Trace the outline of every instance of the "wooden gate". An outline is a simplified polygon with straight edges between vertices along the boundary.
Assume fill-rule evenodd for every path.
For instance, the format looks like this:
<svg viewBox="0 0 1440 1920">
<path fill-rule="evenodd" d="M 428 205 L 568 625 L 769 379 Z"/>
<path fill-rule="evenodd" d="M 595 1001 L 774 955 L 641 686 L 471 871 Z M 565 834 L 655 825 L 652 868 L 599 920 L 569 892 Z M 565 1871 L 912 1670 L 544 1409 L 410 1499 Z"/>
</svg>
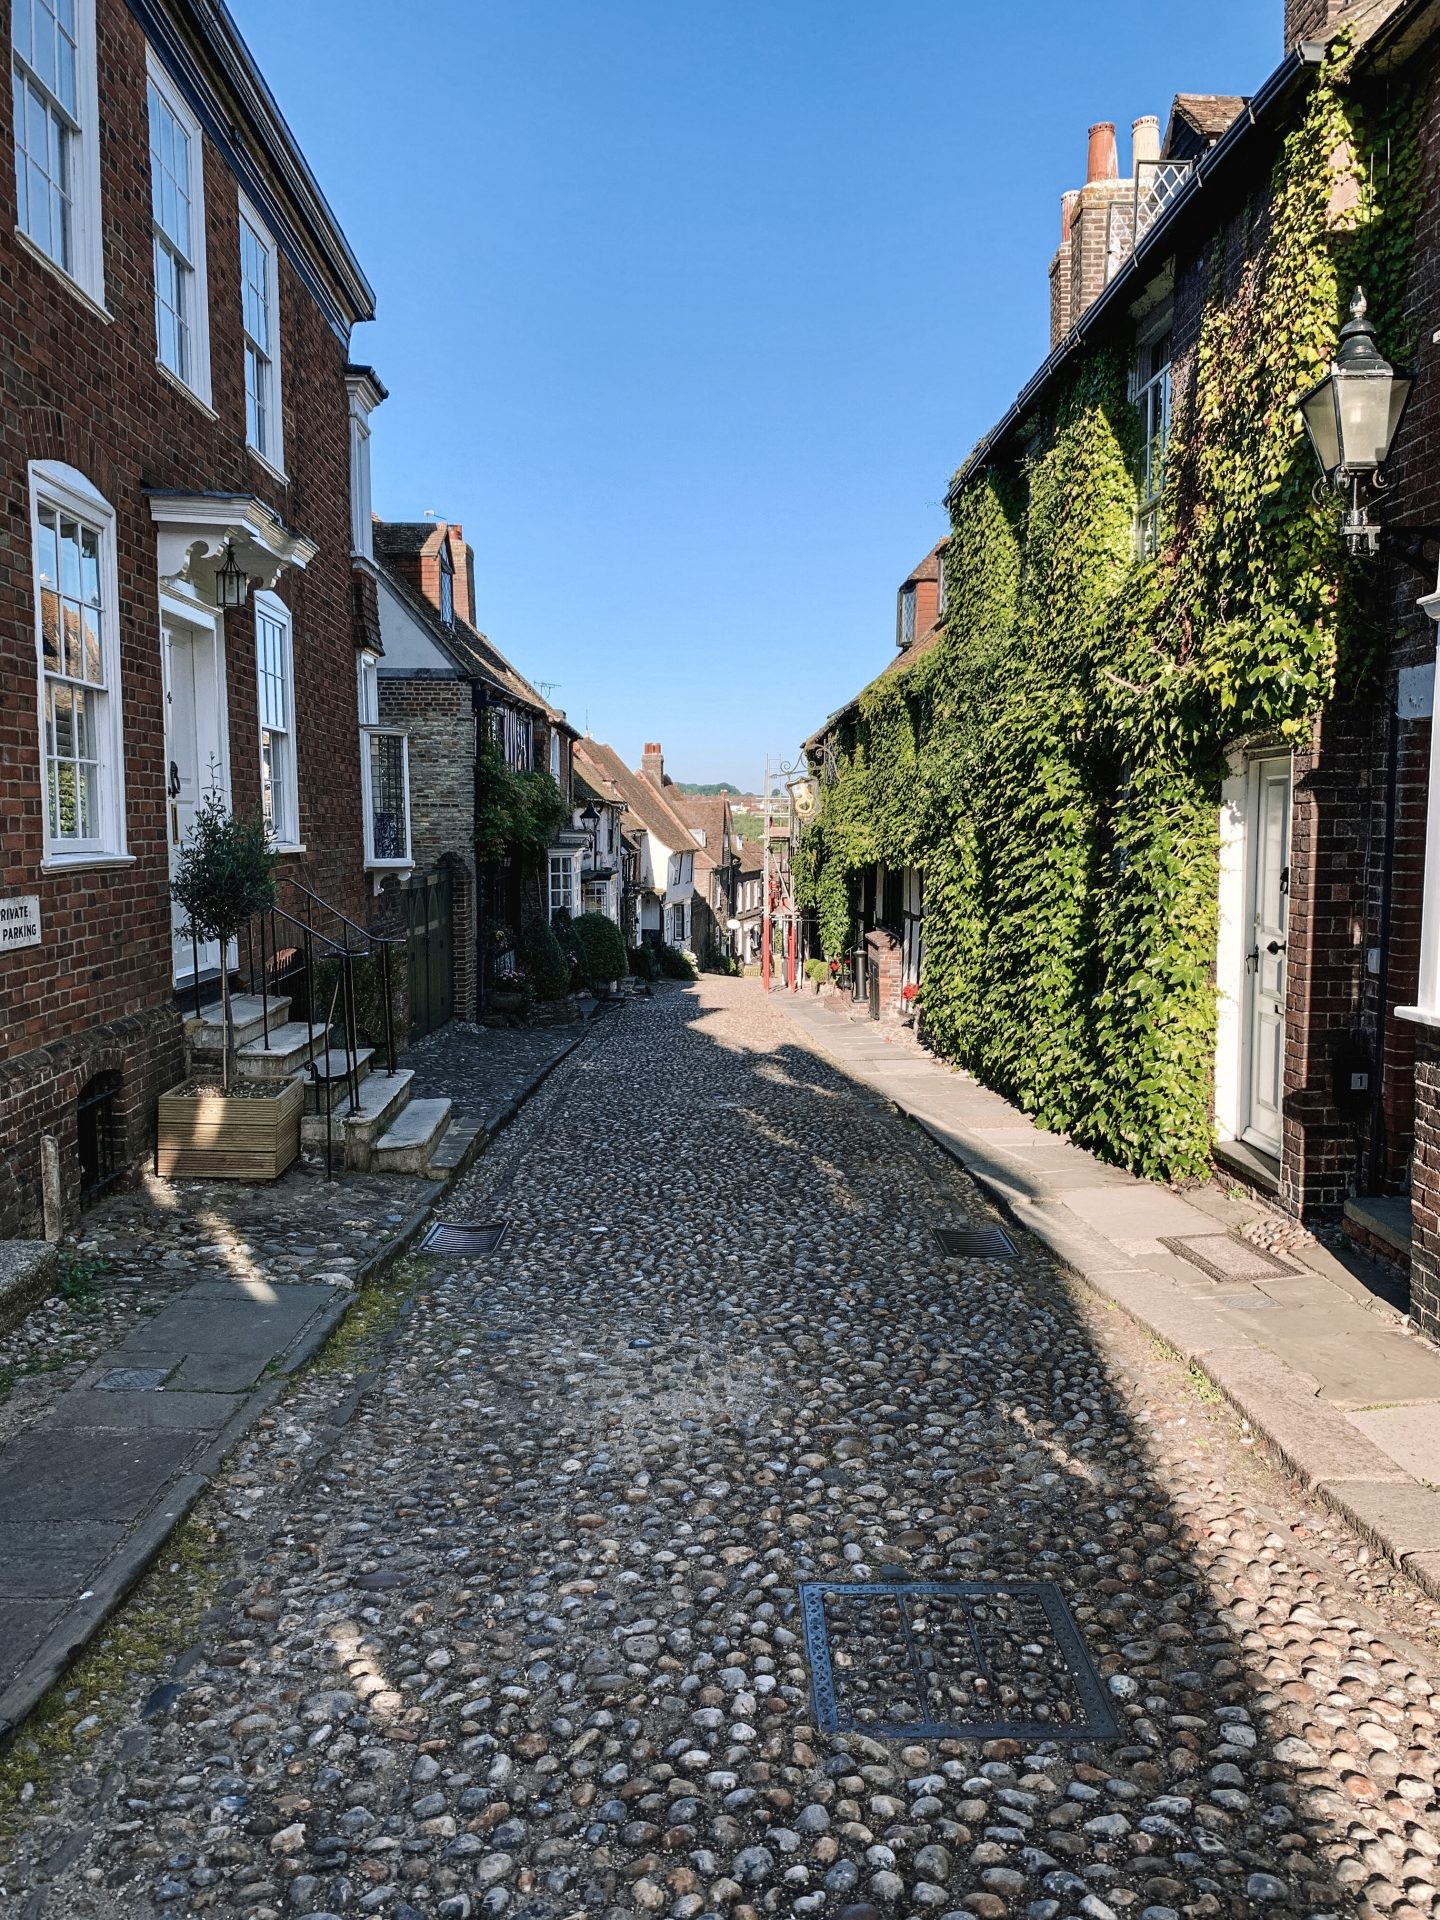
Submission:
<svg viewBox="0 0 1440 1920">
<path fill-rule="evenodd" d="M 450 1020 L 453 1014 L 452 881 L 447 874 L 414 877 L 403 889 L 406 909 L 409 1037 L 412 1041 L 438 1029 Z"/>
</svg>

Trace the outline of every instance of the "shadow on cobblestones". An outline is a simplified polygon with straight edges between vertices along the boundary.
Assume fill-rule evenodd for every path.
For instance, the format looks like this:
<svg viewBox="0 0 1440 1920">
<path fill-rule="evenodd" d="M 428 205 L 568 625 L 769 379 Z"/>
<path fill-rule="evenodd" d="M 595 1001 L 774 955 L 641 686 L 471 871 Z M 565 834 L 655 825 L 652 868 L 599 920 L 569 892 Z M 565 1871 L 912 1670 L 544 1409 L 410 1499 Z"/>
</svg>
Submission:
<svg viewBox="0 0 1440 1920">
<path fill-rule="evenodd" d="M 137 1676 L 132 1707 L 34 1808 L 8 1873 L 12 1895 L 48 1890 L 47 1916 L 378 1914 L 400 1920 L 566 1920 L 574 1915 L 969 1914 L 980 1920 L 1351 1913 L 1415 1920 L 1436 1910 L 1436 1681 L 1332 1569 L 1260 1517 L 1211 1416 L 1166 1361 L 1143 1355 L 1139 1385 L 1119 1377 L 1048 1257 L 1023 1235 L 1014 1261 L 946 1259 L 932 1229 L 993 1224 L 995 1212 L 953 1162 L 811 1053 L 751 984 L 712 980 L 626 1008 L 566 1064 L 453 1195 L 446 1215 L 509 1222 L 494 1254 L 431 1263 L 355 1416 L 299 1476 L 324 1379 L 305 1380 L 217 1491 L 218 1535 L 237 1565 L 172 1709 L 141 1724 L 137 1704 L 161 1675 Z M 1120 1728 L 1116 1740 L 874 1738 L 816 1727 L 797 1600 L 802 1581 L 1052 1580 L 1068 1602 Z"/>
</svg>

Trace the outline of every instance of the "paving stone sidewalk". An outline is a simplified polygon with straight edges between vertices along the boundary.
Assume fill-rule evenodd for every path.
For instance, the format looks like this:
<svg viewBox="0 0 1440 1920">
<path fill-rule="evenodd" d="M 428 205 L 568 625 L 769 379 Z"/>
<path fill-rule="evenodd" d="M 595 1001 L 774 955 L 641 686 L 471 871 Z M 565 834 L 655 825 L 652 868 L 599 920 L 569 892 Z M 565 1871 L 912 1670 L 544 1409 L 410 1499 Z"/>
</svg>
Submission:
<svg viewBox="0 0 1440 1920">
<path fill-rule="evenodd" d="M 327 1181 L 321 1155 L 309 1153 L 276 1184 L 158 1179 L 149 1174 L 93 1211 L 60 1252 L 66 1291 L 44 1302 L 0 1339 L 0 1737 L 19 1720 L 94 1630 L 193 1502 L 217 1463 L 277 1395 L 287 1375 L 315 1352 L 346 1313 L 356 1283 L 395 1254 L 445 1188 L 431 1179 L 342 1172 Z M 556 1062 L 584 1036 L 581 1026 L 503 1032 L 457 1026 L 439 1031 L 404 1056 L 428 1091 L 449 1093 L 457 1108 L 482 1116 L 485 1136 L 498 1133 Z"/>
<path fill-rule="evenodd" d="M 0 1908 L 22 1920 L 284 1920 L 306 1914 L 405 1920 L 703 1919 L 1250 1920 L 1257 1915 L 1429 1920 L 1440 1874 L 1440 1609 L 1377 1566 L 1340 1520 L 1290 1495 L 1218 1398 L 1067 1274 L 1033 1235 L 1008 1259 L 947 1257 L 933 1230 L 994 1227 L 998 1208 L 935 1142 L 865 1095 L 747 983 L 709 979 L 608 1021 L 460 1182 L 456 1205 L 508 1226 L 499 1248 L 470 1260 L 416 1260 L 390 1333 L 344 1379 L 308 1372 L 244 1441 L 205 1503 L 210 1595 L 197 1622 L 75 1704 L 84 1718 L 14 1752 L 25 1766 L 0 1871 Z M 1109 1736 L 1036 1611 L 916 1616 L 928 1664 L 918 1665 L 890 1605 L 846 1598 L 852 1582 L 1053 1582 L 1098 1679 Z M 809 1582 L 826 1592 L 835 1697 L 823 1697 L 800 1594 Z"/>
<path fill-rule="evenodd" d="M 840 1066 L 922 1125 L 1074 1271 L 1207 1374 L 1296 1472 L 1432 1596 L 1440 1598 L 1440 1349 L 1411 1330 L 1405 1317 L 1311 1236 L 1267 1230 L 1274 1216 L 1240 1189 L 1207 1188 L 1182 1195 L 1107 1166 L 1063 1137 L 1045 1131 L 980 1083 L 917 1049 L 895 1046 L 870 1023 L 856 1023 L 808 995 L 776 997 L 793 1024 Z"/>
</svg>

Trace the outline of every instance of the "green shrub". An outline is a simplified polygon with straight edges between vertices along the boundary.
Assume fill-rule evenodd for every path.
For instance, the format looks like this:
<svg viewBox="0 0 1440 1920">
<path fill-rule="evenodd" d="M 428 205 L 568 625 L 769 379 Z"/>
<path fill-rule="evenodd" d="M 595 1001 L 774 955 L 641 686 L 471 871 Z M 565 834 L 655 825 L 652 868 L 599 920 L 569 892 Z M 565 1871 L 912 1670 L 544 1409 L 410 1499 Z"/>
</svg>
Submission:
<svg viewBox="0 0 1440 1920">
<path fill-rule="evenodd" d="M 244 817 L 233 814 L 217 794 L 198 805 L 190 832 L 177 853 L 171 884 L 172 899 L 186 915 L 186 927 L 198 942 L 218 941 L 222 948 L 251 921 L 276 904 L 275 858 L 265 824 L 259 813 Z M 229 1090 L 234 1042 L 228 966 L 222 968 L 222 1088 Z"/>
<path fill-rule="evenodd" d="M 652 983 L 659 975 L 653 951 L 649 944 L 627 949 L 627 956 L 630 973 L 642 980 Z"/>
<path fill-rule="evenodd" d="M 357 1035 L 359 1042 L 379 1048 L 385 1045 L 385 1010 L 384 965 L 379 954 L 359 954 L 351 961 Z M 337 958 L 326 958 L 315 963 L 312 1014 L 318 1024 L 329 1014 L 341 963 Z M 389 966 L 393 1027 L 397 1047 L 405 1042 L 405 1029 L 398 1010 L 406 972 L 404 948 L 398 945 L 391 948 Z M 337 1030 L 343 1027 L 343 994 L 334 997 L 334 1022 Z M 292 1018 L 303 1017 L 297 1012 Z"/>
<path fill-rule="evenodd" d="M 551 1001 L 562 998 L 570 989 L 572 973 L 571 965 L 553 929 L 546 920 L 538 917 L 529 921 L 521 931 L 520 952 L 523 970 L 533 985 L 540 1001 Z"/>
<path fill-rule="evenodd" d="M 592 987 L 607 985 L 624 977 L 628 969 L 625 946 L 619 929 L 611 919 L 601 912 L 583 913 L 573 921 L 573 930 L 579 949 L 584 976 Z"/>
<path fill-rule="evenodd" d="M 694 964 L 684 952 L 674 946 L 661 942 L 655 948 L 656 960 L 661 974 L 668 978 L 692 981 L 698 977 Z"/>
<path fill-rule="evenodd" d="M 814 983 L 824 983 L 830 979 L 830 969 L 827 960 L 811 957 L 804 962 L 804 972 L 807 979 Z"/>
</svg>

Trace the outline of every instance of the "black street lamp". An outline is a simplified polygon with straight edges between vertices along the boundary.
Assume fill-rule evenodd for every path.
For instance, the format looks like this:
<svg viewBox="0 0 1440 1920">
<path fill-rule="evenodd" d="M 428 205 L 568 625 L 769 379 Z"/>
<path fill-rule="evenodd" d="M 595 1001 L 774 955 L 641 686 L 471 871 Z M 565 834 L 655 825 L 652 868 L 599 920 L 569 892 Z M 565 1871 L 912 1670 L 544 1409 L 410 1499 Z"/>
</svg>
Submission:
<svg viewBox="0 0 1440 1920">
<path fill-rule="evenodd" d="M 1328 374 L 1300 399 L 1302 417 L 1325 478 L 1340 494 L 1349 491 L 1350 500 L 1342 522 L 1342 534 L 1351 553 L 1376 553 L 1382 529 L 1367 516 L 1365 493 L 1385 490 L 1380 471 L 1390 454 L 1414 384 L 1414 373 L 1392 367 L 1375 346 L 1375 329 L 1366 317 L 1367 304 L 1363 289 L 1357 286 L 1350 307 L 1351 317 L 1343 329 L 1336 357 Z"/>
</svg>

